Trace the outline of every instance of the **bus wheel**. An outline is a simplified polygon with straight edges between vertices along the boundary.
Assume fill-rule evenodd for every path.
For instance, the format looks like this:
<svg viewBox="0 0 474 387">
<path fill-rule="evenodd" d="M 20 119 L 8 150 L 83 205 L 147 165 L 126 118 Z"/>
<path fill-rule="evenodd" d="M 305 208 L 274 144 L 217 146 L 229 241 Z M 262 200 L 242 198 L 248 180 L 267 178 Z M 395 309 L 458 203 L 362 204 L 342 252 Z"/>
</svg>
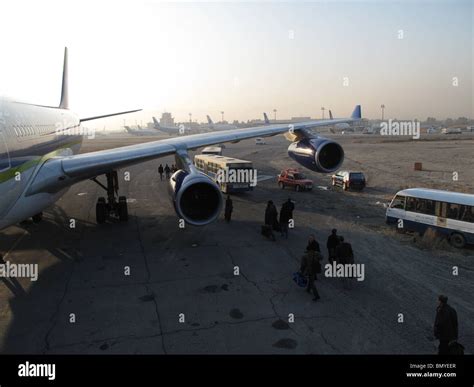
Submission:
<svg viewBox="0 0 474 387">
<path fill-rule="evenodd" d="M 462 248 L 466 245 L 465 238 L 462 234 L 457 233 L 453 233 L 450 237 L 449 240 L 452 246 L 456 247 L 457 248 Z"/>
</svg>

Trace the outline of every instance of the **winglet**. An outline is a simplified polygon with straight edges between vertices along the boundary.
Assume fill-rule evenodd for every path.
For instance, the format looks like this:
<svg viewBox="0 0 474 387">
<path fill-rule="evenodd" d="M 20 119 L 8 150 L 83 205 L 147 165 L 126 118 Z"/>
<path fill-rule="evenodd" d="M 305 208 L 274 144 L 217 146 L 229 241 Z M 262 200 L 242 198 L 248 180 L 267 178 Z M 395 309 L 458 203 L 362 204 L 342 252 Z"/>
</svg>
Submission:
<svg viewBox="0 0 474 387">
<path fill-rule="evenodd" d="M 211 125 L 213 125 L 213 122 L 209 115 L 207 115 L 208 124 Z"/>
<path fill-rule="evenodd" d="M 331 110 L 329 110 L 330 121 L 331 120 L 333 120 L 333 116 Z"/>
<path fill-rule="evenodd" d="M 62 85 L 61 98 L 59 108 L 64 109 L 68 109 L 69 107 L 68 94 L 68 51 L 67 47 L 65 47 L 64 56 L 63 68 Z"/>
<path fill-rule="evenodd" d="M 354 119 L 361 119 L 361 105 L 356 105 L 356 106 L 353 112 L 352 113 L 351 118 Z"/>
<path fill-rule="evenodd" d="M 266 124 L 270 124 L 270 120 L 268 118 L 267 113 L 264 112 L 263 114 L 264 116 L 264 123 Z"/>
</svg>

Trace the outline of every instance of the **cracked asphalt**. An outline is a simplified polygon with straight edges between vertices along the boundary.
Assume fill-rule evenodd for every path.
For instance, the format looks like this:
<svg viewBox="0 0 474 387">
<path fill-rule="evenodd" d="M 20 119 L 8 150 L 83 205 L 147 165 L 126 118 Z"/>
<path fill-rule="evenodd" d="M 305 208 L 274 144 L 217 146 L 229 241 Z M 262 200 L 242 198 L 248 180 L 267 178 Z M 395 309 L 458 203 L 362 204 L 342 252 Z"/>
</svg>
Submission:
<svg viewBox="0 0 474 387">
<path fill-rule="evenodd" d="M 130 218 L 127 223 L 110 222 L 100 226 L 95 225 L 95 203 L 102 189 L 90 180 L 73 186 L 55 206 L 46 210 L 42 224 L 25 223 L 0 232 L 0 252 L 14 263 L 37 263 L 40 271 L 38 281 L 1 279 L 0 288 L 0 353 L 109 354 L 131 353 L 174 354 L 284 354 L 435 353 L 437 344 L 432 335 L 437 293 L 446 293 L 459 314 L 460 340 L 470 354 L 474 345 L 474 310 L 472 299 L 474 292 L 474 261 L 472 248 L 458 251 L 448 247 L 434 250 L 418 244 L 411 235 L 400 235 L 384 225 L 384 208 L 376 202 L 387 201 L 401 184 L 415 184 L 408 170 L 404 172 L 405 158 L 398 166 L 385 159 L 387 149 L 379 147 L 368 152 L 368 144 L 343 138 L 348 168 L 365 166 L 371 186 L 361 193 L 320 190 L 299 193 L 278 189 L 274 179 L 262 181 L 253 192 L 234 197 L 233 221 L 228 225 L 223 219 L 202 228 L 188 227 L 180 229 L 168 196 L 166 181 L 160 182 L 156 172 L 159 163 L 173 163 L 171 157 L 120 170 L 120 194 L 128 197 Z M 319 278 L 316 284 L 322 299 L 316 302 L 292 281 L 292 274 L 297 270 L 309 234 L 314 232 L 326 257 L 325 239 L 334 226 L 353 244 L 357 263 L 365 263 L 365 280 L 344 286 L 340 278 Z M 286 155 L 287 144 L 283 138 L 271 138 L 266 146 L 257 147 L 250 141 L 227 146 L 225 154 L 253 160 L 260 174 L 274 177 L 284 166 L 295 166 Z M 272 198 L 279 208 L 290 195 L 296 204 L 295 225 L 287 240 L 268 241 L 260 235 L 266 201 Z M 146 140 L 123 137 L 100 137 L 84 144 L 83 152 Z M 438 142 L 416 144 L 417 161 L 427 162 Z M 472 150 L 472 140 L 456 147 L 460 160 Z M 328 186 L 329 177 L 308 173 L 318 186 Z M 403 182 L 388 175 L 391 166 L 395 176 L 405 173 Z M 472 173 L 467 164 L 456 166 L 461 172 Z M 131 181 L 123 181 L 124 171 L 131 172 Z M 451 268 L 459 266 L 460 274 L 454 278 Z M 433 172 L 423 178 L 433 183 Z M 403 148 L 406 154 L 415 154 L 408 146 Z M 69 228 L 71 218 L 76 221 L 75 228 Z M 239 275 L 234 275 L 235 266 L 239 268 Z"/>
</svg>

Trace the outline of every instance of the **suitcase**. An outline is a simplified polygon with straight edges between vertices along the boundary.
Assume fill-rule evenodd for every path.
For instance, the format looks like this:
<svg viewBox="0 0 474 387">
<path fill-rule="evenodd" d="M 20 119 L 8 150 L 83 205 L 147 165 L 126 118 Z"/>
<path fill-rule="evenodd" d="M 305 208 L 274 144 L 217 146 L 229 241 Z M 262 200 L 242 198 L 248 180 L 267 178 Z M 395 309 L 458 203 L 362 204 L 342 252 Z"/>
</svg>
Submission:
<svg viewBox="0 0 474 387">
<path fill-rule="evenodd" d="M 307 287 L 308 283 L 308 279 L 299 272 L 297 272 L 293 274 L 293 281 L 300 287 Z"/>
</svg>

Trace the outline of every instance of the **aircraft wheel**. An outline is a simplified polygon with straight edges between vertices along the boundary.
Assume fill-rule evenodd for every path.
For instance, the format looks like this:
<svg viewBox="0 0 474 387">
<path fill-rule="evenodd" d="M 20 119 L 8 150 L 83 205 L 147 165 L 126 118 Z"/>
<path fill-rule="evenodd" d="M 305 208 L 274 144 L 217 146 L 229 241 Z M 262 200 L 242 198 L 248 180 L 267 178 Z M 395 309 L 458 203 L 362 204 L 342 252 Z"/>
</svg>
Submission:
<svg viewBox="0 0 474 387">
<path fill-rule="evenodd" d="M 119 197 L 118 208 L 118 212 L 119 220 L 122 221 L 128 221 L 128 205 L 125 196 L 121 196 Z"/>
<path fill-rule="evenodd" d="M 97 202 L 96 207 L 96 220 L 97 224 L 104 224 L 107 218 L 107 207 L 105 199 L 106 198 L 100 197 Z"/>
</svg>

